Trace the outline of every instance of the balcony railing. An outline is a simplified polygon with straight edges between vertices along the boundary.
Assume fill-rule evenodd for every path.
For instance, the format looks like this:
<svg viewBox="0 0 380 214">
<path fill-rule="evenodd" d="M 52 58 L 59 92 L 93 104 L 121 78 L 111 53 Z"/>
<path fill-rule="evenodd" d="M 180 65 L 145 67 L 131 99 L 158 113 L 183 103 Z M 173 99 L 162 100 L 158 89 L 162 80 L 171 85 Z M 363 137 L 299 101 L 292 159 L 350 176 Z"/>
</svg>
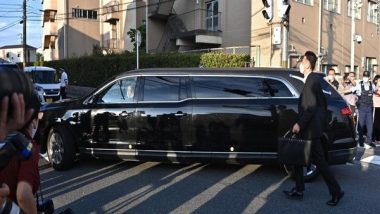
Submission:
<svg viewBox="0 0 380 214">
<path fill-rule="evenodd" d="M 173 29 L 179 37 L 190 36 L 202 34 L 213 35 L 218 35 L 221 31 L 221 12 L 217 12 L 200 9 L 195 10 L 191 11 L 181 14 L 173 16 L 169 18 L 169 24 L 171 24 Z"/>
<path fill-rule="evenodd" d="M 173 8 L 174 0 L 170 1 L 166 0 L 151 0 L 149 1 L 148 14 L 150 18 L 164 19 L 167 19 L 168 17 L 171 13 Z"/>
<path fill-rule="evenodd" d="M 116 20 L 119 20 L 119 14 L 121 7 L 118 1 L 112 1 L 105 5 L 104 6 L 103 12 L 104 16 L 104 21 L 107 22 L 112 22 Z"/>
<path fill-rule="evenodd" d="M 119 42 L 120 44 L 119 39 L 106 39 L 108 40 L 104 40 L 104 48 L 109 49 L 119 49 L 120 47 Z"/>
</svg>

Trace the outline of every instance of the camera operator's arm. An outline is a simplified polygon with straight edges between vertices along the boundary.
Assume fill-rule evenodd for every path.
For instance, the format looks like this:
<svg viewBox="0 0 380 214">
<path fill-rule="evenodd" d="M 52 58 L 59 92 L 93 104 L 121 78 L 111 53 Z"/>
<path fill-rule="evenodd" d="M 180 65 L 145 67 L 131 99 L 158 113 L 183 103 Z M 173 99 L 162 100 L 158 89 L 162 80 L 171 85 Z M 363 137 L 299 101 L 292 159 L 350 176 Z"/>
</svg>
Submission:
<svg viewBox="0 0 380 214">
<path fill-rule="evenodd" d="M 29 183 L 24 181 L 20 181 L 17 186 L 17 194 L 16 192 L 17 197 L 17 201 L 20 208 L 24 213 L 31 214 L 36 214 L 37 212 L 36 200 L 35 199 L 32 191 L 32 187 Z"/>
<path fill-rule="evenodd" d="M 14 108 L 13 111 L 12 115 L 9 119 L 8 116 L 9 97 L 5 97 L 1 100 L 0 115 L 0 141 L 4 139 L 10 132 L 20 129 L 25 125 L 25 123 L 29 121 L 33 113 L 33 110 L 31 109 L 26 112 L 25 111 L 25 107 L 24 98 L 22 94 L 18 94 L 14 93 L 13 95 L 12 93 L 11 101 Z"/>
<path fill-rule="evenodd" d="M 10 192 L 8 185 L 7 185 L 3 183 L 2 185 L 1 183 L 0 192 L 0 210 L 3 208 L 1 207 L 6 200 L 6 199 L 9 194 L 9 190 Z"/>
</svg>

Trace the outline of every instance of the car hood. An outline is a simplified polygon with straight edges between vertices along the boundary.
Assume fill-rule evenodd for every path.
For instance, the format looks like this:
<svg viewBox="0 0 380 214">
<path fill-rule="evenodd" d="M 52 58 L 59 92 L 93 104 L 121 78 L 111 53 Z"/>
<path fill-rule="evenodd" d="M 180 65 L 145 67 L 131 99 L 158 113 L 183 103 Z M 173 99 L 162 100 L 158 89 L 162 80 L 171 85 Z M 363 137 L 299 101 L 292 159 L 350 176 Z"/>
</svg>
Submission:
<svg viewBox="0 0 380 214">
<path fill-rule="evenodd" d="M 82 99 L 64 99 L 66 100 L 62 100 L 51 103 L 43 104 L 40 109 L 42 112 L 51 110 L 56 109 L 69 109 L 74 108 L 77 106 L 81 105 L 83 101 Z"/>
</svg>

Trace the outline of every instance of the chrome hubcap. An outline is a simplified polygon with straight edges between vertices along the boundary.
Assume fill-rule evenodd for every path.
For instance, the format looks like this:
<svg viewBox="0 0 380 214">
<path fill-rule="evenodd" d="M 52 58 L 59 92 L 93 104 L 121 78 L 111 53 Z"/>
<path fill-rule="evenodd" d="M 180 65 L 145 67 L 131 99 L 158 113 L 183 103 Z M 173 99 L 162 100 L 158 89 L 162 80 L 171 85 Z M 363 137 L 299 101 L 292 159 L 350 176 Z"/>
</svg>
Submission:
<svg viewBox="0 0 380 214">
<path fill-rule="evenodd" d="M 63 142 L 62 138 L 58 133 L 54 132 L 51 137 L 49 143 L 49 155 L 51 162 L 55 164 L 59 164 L 62 162 L 63 152 L 64 154 Z"/>
</svg>

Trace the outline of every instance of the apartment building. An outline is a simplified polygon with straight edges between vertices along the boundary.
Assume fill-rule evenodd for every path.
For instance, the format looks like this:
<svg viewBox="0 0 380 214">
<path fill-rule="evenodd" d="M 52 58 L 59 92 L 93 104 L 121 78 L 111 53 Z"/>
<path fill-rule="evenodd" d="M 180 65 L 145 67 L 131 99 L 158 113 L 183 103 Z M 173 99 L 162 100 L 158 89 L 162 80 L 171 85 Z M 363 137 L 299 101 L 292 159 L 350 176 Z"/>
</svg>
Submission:
<svg viewBox="0 0 380 214">
<path fill-rule="evenodd" d="M 350 71 L 351 47 L 351 40 L 353 37 L 351 33 L 351 0 L 322 0 L 323 8 L 321 30 L 321 67 L 318 69 L 325 72 L 328 68 L 333 67 L 338 75 Z M 306 51 L 311 50 L 318 54 L 319 10 L 320 0 L 294 0 L 288 1 L 291 6 L 288 32 L 288 67 L 298 67 L 297 59 Z M 354 68 L 358 75 L 365 70 L 369 70 L 378 73 L 378 60 L 380 57 L 380 38 L 377 27 L 378 19 L 377 1 L 371 0 L 357 0 L 357 9 L 355 15 L 356 35 L 361 37 L 361 42 L 355 41 Z M 281 20 L 277 14 L 278 4 L 274 0 L 274 16 L 271 22 L 263 18 L 263 16 L 260 12 L 264 7 L 262 3 L 252 4 L 252 35 L 251 45 L 261 45 L 261 66 L 281 66 L 282 48 L 281 44 L 274 44 L 275 31 L 279 29 Z"/>
<path fill-rule="evenodd" d="M 0 58 L 2 58 L 10 62 L 17 63 L 23 62 L 23 45 L 21 44 L 17 45 L 8 45 L 0 47 Z M 36 48 L 29 45 L 27 45 L 26 48 L 27 52 L 26 56 L 27 62 L 32 62 L 36 61 L 36 53 L 37 49 Z"/>
<path fill-rule="evenodd" d="M 43 54 L 46 61 L 80 56 L 92 53 L 95 47 L 101 48 L 106 53 L 117 52 L 121 52 L 125 50 L 132 50 L 133 46 L 127 33 L 130 29 L 135 28 L 143 24 L 143 20 L 146 16 L 145 1 L 123 0 L 90 0 L 42 0 L 43 10 L 43 20 L 42 24 L 43 30 Z"/>
<path fill-rule="evenodd" d="M 251 5 L 256 1 L 246 0 L 175 0 L 171 1 L 153 0 L 148 0 L 149 6 L 147 24 L 148 29 L 147 38 L 147 44 L 149 52 L 187 51 L 197 49 L 222 48 L 242 46 L 247 47 L 238 49 L 243 53 L 249 54 L 251 20 Z"/>
</svg>

